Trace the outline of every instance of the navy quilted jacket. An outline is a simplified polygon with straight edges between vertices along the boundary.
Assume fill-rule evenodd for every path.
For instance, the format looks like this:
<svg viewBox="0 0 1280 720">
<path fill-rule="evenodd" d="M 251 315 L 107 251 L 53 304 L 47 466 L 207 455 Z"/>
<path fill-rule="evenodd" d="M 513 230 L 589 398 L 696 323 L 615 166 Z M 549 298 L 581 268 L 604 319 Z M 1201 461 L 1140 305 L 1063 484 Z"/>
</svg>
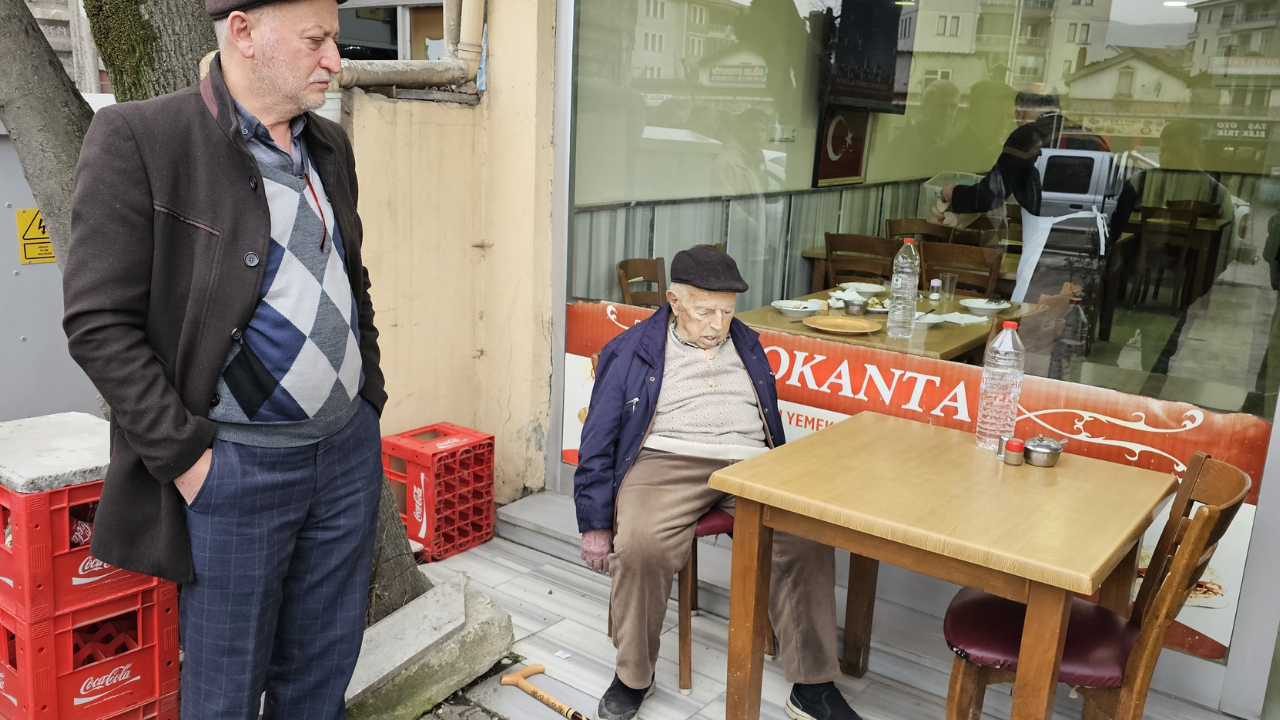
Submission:
<svg viewBox="0 0 1280 720">
<path fill-rule="evenodd" d="M 579 528 L 582 532 L 613 527 L 615 501 L 619 487 L 639 452 L 656 410 L 664 369 L 665 349 L 671 317 L 670 305 L 665 305 L 653 315 L 610 341 L 601 353 L 596 370 L 595 382 L 579 450 L 579 461 L 574 480 L 574 495 Z M 765 417 L 768 432 L 775 446 L 785 443 L 773 374 L 757 332 L 735 318 L 731 323 L 730 336 L 754 384 Z"/>
</svg>

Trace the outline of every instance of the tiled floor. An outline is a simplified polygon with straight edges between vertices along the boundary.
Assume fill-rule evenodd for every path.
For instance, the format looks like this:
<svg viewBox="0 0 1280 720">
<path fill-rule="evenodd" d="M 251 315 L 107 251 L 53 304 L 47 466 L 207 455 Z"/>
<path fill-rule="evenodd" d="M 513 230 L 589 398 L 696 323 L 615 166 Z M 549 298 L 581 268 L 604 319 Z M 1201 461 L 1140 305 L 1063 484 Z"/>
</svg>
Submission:
<svg viewBox="0 0 1280 720">
<path fill-rule="evenodd" d="M 606 635 L 609 579 L 574 564 L 501 539 L 496 540 L 442 562 L 424 565 L 422 569 L 435 581 L 445 581 L 461 573 L 512 615 L 516 638 L 515 652 L 530 662 L 545 665 L 547 674 L 531 679 L 536 685 L 591 717 L 598 699 L 613 677 L 614 648 Z M 694 694 L 684 697 L 678 690 L 676 617 L 673 603 L 668 610 L 657 673 L 657 692 L 642 707 L 643 720 L 719 720 L 724 717 L 727 652 L 727 622 L 707 614 L 693 618 Z M 837 683 L 864 720 L 943 720 L 945 699 L 871 673 L 860 680 L 843 676 Z M 468 692 L 469 700 L 509 720 L 555 720 L 558 715 L 517 689 L 500 685 L 496 675 Z M 787 720 L 782 708 L 789 690 L 780 667 L 771 661 L 764 670 L 762 719 Z M 1157 720 L 1216 720 L 1226 717 L 1154 694 L 1145 717 Z M 993 689 L 987 703 L 990 709 L 1008 708 L 1007 690 Z M 1060 711 L 1054 720 L 1077 717 Z"/>
</svg>

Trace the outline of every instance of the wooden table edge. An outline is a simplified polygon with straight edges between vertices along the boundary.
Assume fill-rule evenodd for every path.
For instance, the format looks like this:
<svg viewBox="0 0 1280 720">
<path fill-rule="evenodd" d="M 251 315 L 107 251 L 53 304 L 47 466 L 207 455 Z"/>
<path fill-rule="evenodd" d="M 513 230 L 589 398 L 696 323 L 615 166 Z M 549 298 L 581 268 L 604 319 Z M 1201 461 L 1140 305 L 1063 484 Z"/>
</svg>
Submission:
<svg viewBox="0 0 1280 720">
<path fill-rule="evenodd" d="M 852 511 L 846 511 L 858 519 L 858 528 L 843 522 L 816 517 L 783 508 L 776 504 L 778 495 L 791 495 L 782 491 L 772 490 L 773 499 L 764 499 L 759 494 L 750 492 L 755 487 L 740 481 L 713 473 L 709 480 L 710 488 L 758 503 L 765 508 L 765 525 L 911 570 L 916 570 L 876 553 L 893 552 L 882 548 L 873 552 L 863 552 L 847 545 L 837 544 L 797 531 L 806 523 L 821 524 L 823 536 L 828 538 L 853 537 L 858 544 L 876 545 L 871 539 L 923 554 L 969 566 L 976 573 L 983 571 L 1030 583 L 1039 583 L 1086 595 L 1097 593 L 1111 573 L 1151 524 L 1157 512 L 1172 492 L 1177 480 L 1170 474 L 1168 488 L 1147 512 L 1145 522 L 1138 520 L 1125 532 L 1125 539 L 1088 575 L 1063 571 L 1059 569 L 947 538 L 954 546 L 973 551 L 973 555 L 989 558 L 1007 558 L 1011 564 L 1019 563 L 1030 569 L 1040 570 L 1036 579 L 1007 570 L 989 567 L 981 557 L 964 558 L 941 554 L 925 541 L 945 538 L 940 534 L 906 527 L 906 537 L 891 539 L 889 529 L 901 534 L 903 526 L 878 520 Z M 1025 603 L 1025 593 L 1020 598 L 1010 596 L 1007 591 L 992 593 Z"/>
</svg>

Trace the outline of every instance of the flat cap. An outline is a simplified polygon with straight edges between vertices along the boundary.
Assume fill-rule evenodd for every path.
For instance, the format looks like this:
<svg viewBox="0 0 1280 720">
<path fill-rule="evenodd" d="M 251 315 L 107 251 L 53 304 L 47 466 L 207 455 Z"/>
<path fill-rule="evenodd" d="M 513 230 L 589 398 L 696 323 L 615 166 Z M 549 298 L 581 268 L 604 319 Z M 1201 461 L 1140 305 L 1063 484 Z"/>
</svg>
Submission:
<svg viewBox="0 0 1280 720">
<path fill-rule="evenodd" d="M 227 17 L 232 11 L 244 11 L 279 0 L 205 0 L 206 11 L 214 21 Z M 335 0 L 340 6 L 347 0 Z"/>
<path fill-rule="evenodd" d="M 740 293 L 745 292 L 750 288 L 740 275 L 734 259 L 724 252 L 707 246 L 697 246 L 677 253 L 671 263 L 671 282 L 687 284 L 711 292 L 727 292 Z"/>
</svg>

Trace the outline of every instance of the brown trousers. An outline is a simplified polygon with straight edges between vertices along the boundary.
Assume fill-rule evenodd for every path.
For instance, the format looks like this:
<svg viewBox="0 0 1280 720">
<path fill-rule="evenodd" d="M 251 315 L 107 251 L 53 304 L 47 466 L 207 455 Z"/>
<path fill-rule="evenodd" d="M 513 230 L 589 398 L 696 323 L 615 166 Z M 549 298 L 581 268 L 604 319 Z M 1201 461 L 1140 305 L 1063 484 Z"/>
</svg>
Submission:
<svg viewBox="0 0 1280 720">
<path fill-rule="evenodd" d="M 708 487 L 709 476 L 732 461 L 704 459 L 643 449 L 639 455 L 617 496 L 614 545 L 608 562 L 612 581 L 613 640 L 617 651 L 616 674 L 628 687 L 639 688 L 649 685 L 658 659 L 660 637 L 673 579 L 689 558 L 697 519 L 717 505 L 733 513 L 734 497 Z M 834 550 L 830 547 L 775 531 L 773 544 L 770 613 L 788 683 L 821 683 L 835 680 L 839 673 L 836 646 L 836 618 Z"/>
</svg>

